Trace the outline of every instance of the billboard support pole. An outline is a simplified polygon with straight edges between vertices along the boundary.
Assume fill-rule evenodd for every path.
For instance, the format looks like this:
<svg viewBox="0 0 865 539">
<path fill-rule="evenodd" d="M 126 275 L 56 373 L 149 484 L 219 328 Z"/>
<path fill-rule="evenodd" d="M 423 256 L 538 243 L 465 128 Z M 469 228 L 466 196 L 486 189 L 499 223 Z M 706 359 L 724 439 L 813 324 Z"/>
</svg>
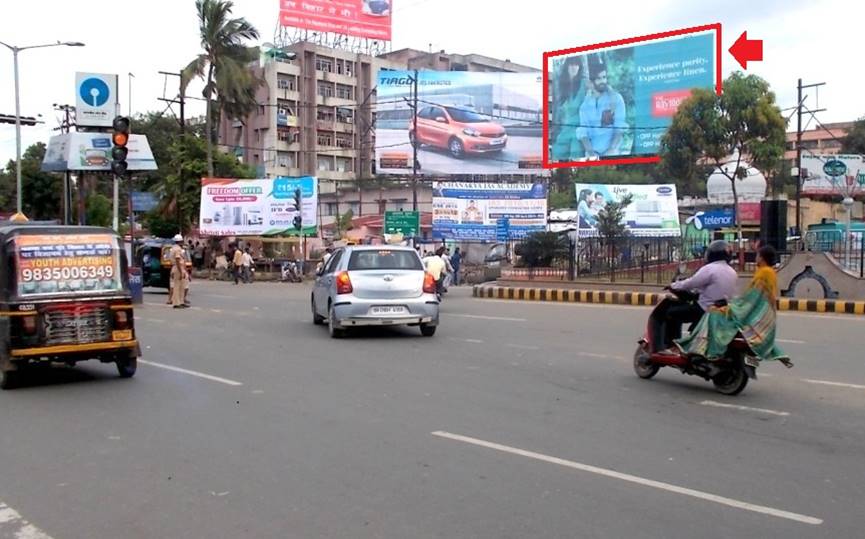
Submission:
<svg viewBox="0 0 865 539">
<path fill-rule="evenodd" d="M 417 164 L 418 152 L 417 123 L 418 101 L 418 70 L 414 70 L 412 81 L 413 90 L 412 93 L 413 98 L 412 102 L 414 142 L 413 144 L 412 191 L 413 211 L 418 211 L 417 188 Z"/>
<path fill-rule="evenodd" d="M 797 88 L 797 118 L 797 128 L 796 161 L 798 175 L 796 189 L 796 232 L 800 239 L 803 237 L 801 229 L 801 212 L 800 205 L 803 177 L 801 165 L 802 147 L 802 137 L 803 133 L 802 128 L 803 102 L 805 98 L 802 94 L 803 89 L 822 86 L 824 82 L 817 83 L 813 84 L 803 85 L 801 77 L 799 78 Z M 809 111 L 812 115 L 825 109 Z"/>
</svg>

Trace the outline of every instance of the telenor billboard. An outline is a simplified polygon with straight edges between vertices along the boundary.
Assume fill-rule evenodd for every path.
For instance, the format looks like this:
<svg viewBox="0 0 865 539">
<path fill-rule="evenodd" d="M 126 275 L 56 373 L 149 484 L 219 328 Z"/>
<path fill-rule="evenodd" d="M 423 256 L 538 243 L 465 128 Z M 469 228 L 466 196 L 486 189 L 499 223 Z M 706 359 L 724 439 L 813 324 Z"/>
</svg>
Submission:
<svg viewBox="0 0 865 539">
<path fill-rule="evenodd" d="M 418 71 L 417 133 L 413 111 L 413 71 L 383 71 L 379 72 L 377 91 L 376 146 L 376 173 L 406 175 L 412 173 L 413 143 L 418 145 L 418 172 L 427 175 L 511 174 L 532 175 L 546 174 L 542 167 L 542 103 L 541 73 L 500 73 L 453 71 Z"/>
<path fill-rule="evenodd" d="M 326 32 L 387 41 L 391 41 L 391 17 L 393 0 L 280 0 L 280 25 L 318 32 Z"/>
<path fill-rule="evenodd" d="M 550 168 L 572 166 L 656 162 L 661 140 L 680 104 L 689 97 L 694 87 L 720 91 L 720 25 L 712 25 L 558 51 L 544 53 L 544 75 L 549 98 L 543 101 L 552 115 L 544 114 L 544 165 Z"/>
</svg>

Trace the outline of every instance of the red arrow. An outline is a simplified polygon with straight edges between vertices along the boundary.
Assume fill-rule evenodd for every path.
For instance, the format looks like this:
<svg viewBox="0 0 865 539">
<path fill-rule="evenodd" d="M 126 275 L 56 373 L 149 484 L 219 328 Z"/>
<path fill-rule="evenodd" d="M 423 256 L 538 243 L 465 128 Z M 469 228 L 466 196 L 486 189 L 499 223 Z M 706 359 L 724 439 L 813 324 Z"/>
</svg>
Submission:
<svg viewBox="0 0 865 539">
<path fill-rule="evenodd" d="M 743 69 L 747 69 L 747 62 L 752 61 L 763 61 L 763 40 L 748 40 L 747 35 L 747 31 L 744 31 L 732 46 L 729 51 L 742 67 Z"/>
</svg>

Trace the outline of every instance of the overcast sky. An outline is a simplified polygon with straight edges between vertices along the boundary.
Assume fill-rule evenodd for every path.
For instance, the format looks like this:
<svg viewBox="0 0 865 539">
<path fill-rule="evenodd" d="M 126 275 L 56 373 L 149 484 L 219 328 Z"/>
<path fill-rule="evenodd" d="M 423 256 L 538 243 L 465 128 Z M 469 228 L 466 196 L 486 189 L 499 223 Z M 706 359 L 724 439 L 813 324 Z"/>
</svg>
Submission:
<svg viewBox="0 0 865 539">
<path fill-rule="evenodd" d="M 572 0 L 395 0 L 393 49 L 408 47 L 487 55 L 541 68 L 541 52 L 716 22 L 723 23 L 724 75 L 740 67 L 726 51 L 745 29 L 751 39 L 764 39 L 764 62 L 750 63 L 748 71 L 768 79 L 782 108 L 795 106 L 797 77 L 807 82 L 827 82 L 819 91 L 819 107 L 829 109 L 817 116 L 822 123 L 851 120 L 865 115 L 865 70 L 861 68 L 863 10 L 860 2 L 851 0 L 727 0 L 723 2 L 696 2 L 692 0 L 619 0 L 615 2 L 579 2 Z M 157 71 L 180 71 L 200 50 L 194 0 L 1 0 L 0 41 L 20 46 L 60 41 L 85 41 L 86 48 L 57 47 L 20 52 L 21 106 L 22 116 L 42 115 L 45 125 L 23 128 L 23 147 L 49 138 L 60 116 L 51 109 L 53 103 L 74 103 L 74 72 L 119 73 L 122 111 L 127 113 L 127 73 L 133 72 L 133 112 L 163 111 L 163 78 Z M 278 22 L 278 0 L 235 0 L 235 15 L 246 17 L 259 29 L 263 41 L 272 41 Z M 11 52 L 0 46 L 0 113 L 14 114 L 13 64 Z M 0 124 L 0 162 L 4 165 L 15 153 L 14 125 Z M 168 79 L 166 97 L 175 96 L 177 80 Z M 190 115 L 200 114 L 204 108 L 193 102 Z M 200 96 L 200 85 L 192 90 Z M 814 100 L 806 104 L 817 109 Z"/>
</svg>

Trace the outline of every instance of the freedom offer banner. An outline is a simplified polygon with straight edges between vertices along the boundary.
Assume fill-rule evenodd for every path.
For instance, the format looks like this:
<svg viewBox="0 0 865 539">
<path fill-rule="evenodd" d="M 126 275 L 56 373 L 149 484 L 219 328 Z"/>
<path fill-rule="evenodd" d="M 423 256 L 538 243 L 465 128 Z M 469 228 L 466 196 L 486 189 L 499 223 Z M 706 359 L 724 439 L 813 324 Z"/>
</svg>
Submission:
<svg viewBox="0 0 865 539">
<path fill-rule="evenodd" d="M 199 227 L 201 236 L 256 236 L 279 235 L 315 235 L 317 230 L 318 183 L 314 176 L 299 177 L 279 177 L 275 179 L 229 179 L 207 178 L 202 179 Z M 294 228 L 294 219 L 299 210 L 302 218 L 302 232 Z M 301 189 L 301 208 L 295 208 L 295 191 Z"/>
<path fill-rule="evenodd" d="M 651 237 L 674 237 L 681 236 L 676 189 L 675 184 L 652 185 L 630 185 L 584 184 L 575 184 L 577 198 L 578 228 L 580 236 L 589 237 L 599 235 L 597 228 L 599 217 L 608 202 L 619 201 L 631 194 L 632 201 L 624 210 L 623 222 L 632 236 Z"/>
<path fill-rule="evenodd" d="M 502 228 L 501 222 L 507 222 L 507 240 L 524 239 L 528 234 L 546 230 L 547 194 L 546 186 L 541 183 L 500 184 L 457 182 L 433 182 L 433 207 L 432 228 L 433 239 L 461 241 L 498 241 Z"/>
</svg>

